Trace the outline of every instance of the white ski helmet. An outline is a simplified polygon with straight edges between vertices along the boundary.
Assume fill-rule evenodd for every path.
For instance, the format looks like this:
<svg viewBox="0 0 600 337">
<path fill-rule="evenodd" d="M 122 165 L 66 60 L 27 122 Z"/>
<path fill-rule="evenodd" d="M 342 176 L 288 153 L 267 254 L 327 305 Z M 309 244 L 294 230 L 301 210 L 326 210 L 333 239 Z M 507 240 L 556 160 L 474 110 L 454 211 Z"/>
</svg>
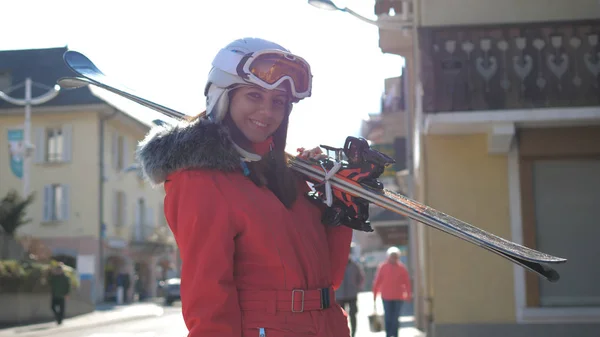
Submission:
<svg viewBox="0 0 600 337">
<path fill-rule="evenodd" d="M 206 116 L 216 122 L 221 122 L 228 110 L 229 100 L 229 91 L 238 85 L 251 84 L 257 85 L 267 89 L 281 89 L 280 85 L 286 81 L 291 92 L 292 102 L 296 102 L 311 95 L 312 77 L 309 64 L 303 59 L 290 53 L 287 49 L 275 43 L 259 38 L 242 38 L 234 41 L 219 51 L 212 63 L 204 93 L 206 97 Z M 288 114 L 292 107 L 290 102 L 288 109 Z"/>
</svg>

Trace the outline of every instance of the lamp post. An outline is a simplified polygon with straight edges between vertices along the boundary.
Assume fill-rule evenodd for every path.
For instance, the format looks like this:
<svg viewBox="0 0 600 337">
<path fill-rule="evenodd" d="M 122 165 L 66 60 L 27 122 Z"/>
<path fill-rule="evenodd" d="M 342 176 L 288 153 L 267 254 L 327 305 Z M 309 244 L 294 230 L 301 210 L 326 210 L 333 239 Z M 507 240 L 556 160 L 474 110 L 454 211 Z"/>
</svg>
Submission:
<svg viewBox="0 0 600 337">
<path fill-rule="evenodd" d="M 25 198 L 29 194 L 30 186 L 30 173 L 31 157 L 35 148 L 31 143 L 31 106 L 38 105 L 48 102 L 57 96 L 60 91 L 60 86 L 56 85 L 44 94 L 35 98 L 32 98 L 32 87 L 34 83 L 29 77 L 25 79 L 25 95 L 24 99 L 18 99 L 10 96 L 0 90 L 0 98 L 12 104 L 25 107 L 25 116 L 23 142 L 23 161 L 23 194 Z M 20 86 L 18 86 L 11 88 L 13 90 Z"/>
</svg>

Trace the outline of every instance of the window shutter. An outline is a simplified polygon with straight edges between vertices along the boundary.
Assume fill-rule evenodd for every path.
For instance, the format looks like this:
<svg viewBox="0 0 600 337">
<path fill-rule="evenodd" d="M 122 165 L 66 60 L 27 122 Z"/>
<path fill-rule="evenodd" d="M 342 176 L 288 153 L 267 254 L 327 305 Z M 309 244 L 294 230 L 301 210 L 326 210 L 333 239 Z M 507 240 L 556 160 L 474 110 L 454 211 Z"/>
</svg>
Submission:
<svg viewBox="0 0 600 337">
<path fill-rule="evenodd" d="M 119 154 L 118 143 L 118 134 L 116 131 L 112 131 L 112 142 L 111 147 L 112 153 L 112 157 L 111 161 L 113 169 L 117 170 L 118 168 L 118 158 Z"/>
<path fill-rule="evenodd" d="M 159 202 L 158 213 L 159 225 L 162 226 L 166 226 L 167 224 L 167 223 L 164 211 L 164 204 L 163 202 Z"/>
<path fill-rule="evenodd" d="M 146 222 L 147 226 L 145 227 L 154 227 L 156 222 L 155 221 L 155 215 L 154 210 L 152 207 L 148 207 L 146 211 Z"/>
<path fill-rule="evenodd" d="M 119 226 L 120 224 L 119 214 L 118 210 L 119 204 L 119 192 L 117 191 L 113 191 L 112 210 L 112 220 L 113 226 Z"/>
<path fill-rule="evenodd" d="M 50 185 L 45 185 L 44 188 L 43 212 L 43 221 L 46 222 L 50 221 L 51 214 L 52 200 L 52 186 Z"/>
<path fill-rule="evenodd" d="M 123 167 L 121 168 L 126 169 L 129 164 L 130 155 L 131 155 L 129 151 L 129 146 L 128 141 L 126 137 L 123 137 L 123 144 L 122 155 L 123 157 L 122 159 Z"/>
<path fill-rule="evenodd" d="M 152 207 L 147 207 L 146 210 L 146 223 L 142 225 L 143 231 L 143 235 L 142 239 L 146 239 L 151 235 L 152 235 L 154 231 L 155 217 L 154 211 Z"/>
<path fill-rule="evenodd" d="M 37 127 L 34 131 L 34 146 L 35 144 L 34 161 L 36 163 L 43 163 L 45 160 L 46 149 L 45 146 L 45 129 L 41 127 Z"/>
<path fill-rule="evenodd" d="M 71 124 L 65 124 L 67 125 L 63 125 L 62 129 L 63 137 L 63 146 L 64 144 L 62 155 L 62 160 L 65 162 L 70 162 L 72 158 L 72 136 L 73 128 Z"/>
<path fill-rule="evenodd" d="M 70 189 L 68 184 L 63 184 L 62 187 L 62 194 L 63 192 L 62 198 L 61 213 L 61 219 L 66 222 L 69 218 L 70 208 Z"/>
<path fill-rule="evenodd" d="M 125 193 L 126 192 L 121 192 L 121 205 L 118 207 L 121 207 L 121 225 L 123 226 L 127 226 L 128 224 L 128 208 L 127 197 Z"/>
<path fill-rule="evenodd" d="M 135 205 L 135 216 L 134 231 L 135 239 L 138 240 L 141 238 L 141 219 L 142 217 L 140 204 L 138 200 L 136 200 Z"/>
</svg>

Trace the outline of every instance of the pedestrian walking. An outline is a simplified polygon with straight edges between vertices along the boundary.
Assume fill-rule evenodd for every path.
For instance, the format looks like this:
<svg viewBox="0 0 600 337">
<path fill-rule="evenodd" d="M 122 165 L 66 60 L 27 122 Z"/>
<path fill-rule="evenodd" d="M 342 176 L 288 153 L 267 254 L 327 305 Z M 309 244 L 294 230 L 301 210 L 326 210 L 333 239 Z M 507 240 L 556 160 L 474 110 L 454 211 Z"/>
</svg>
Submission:
<svg viewBox="0 0 600 337">
<path fill-rule="evenodd" d="M 51 309 L 55 317 L 56 322 L 60 325 L 64 319 L 66 306 L 65 301 L 67 299 L 70 292 L 70 282 L 69 278 L 65 273 L 63 269 L 63 264 L 62 262 L 50 269 L 49 282 L 51 293 Z"/>
<path fill-rule="evenodd" d="M 351 326 L 351 336 L 354 337 L 357 329 L 357 315 L 358 311 L 357 300 L 358 294 L 364 285 L 365 279 L 363 269 L 357 262 L 353 260 L 351 255 L 349 255 L 343 280 L 340 286 L 336 291 L 336 300 L 340 306 L 348 312 Z"/>
<path fill-rule="evenodd" d="M 392 247 L 387 250 L 387 258 L 377 269 L 372 290 L 374 302 L 380 293 L 383 302 L 386 337 L 398 337 L 399 329 L 399 320 L 402 307 L 404 301 L 409 301 L 412 297 L 412 293 L 409 273 L 405 265 L 399 259 L 401 254 L 399 248 Z"/>
</svg>

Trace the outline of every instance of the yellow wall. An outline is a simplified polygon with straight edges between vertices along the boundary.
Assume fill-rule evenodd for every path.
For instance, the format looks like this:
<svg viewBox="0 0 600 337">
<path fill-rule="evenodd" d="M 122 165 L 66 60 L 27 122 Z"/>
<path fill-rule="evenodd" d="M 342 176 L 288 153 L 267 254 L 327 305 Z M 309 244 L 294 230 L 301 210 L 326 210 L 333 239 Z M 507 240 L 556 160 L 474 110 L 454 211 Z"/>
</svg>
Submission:
<svg viewBox="0 0 600 337">
<path fill-rule="evenodd" d="M 32 160 L 30 190 L 36 193 L 36 200 L 28 210 L 32 222 L 18 230 L 18 235 L 33 235 L 40 238 L 89 236 L 98 237 L 99 227 L 98 199 L 99 191 L 99 115 L 95 112 L 54 113 L 36 114 L 34 108 L 32 120 L 32 143 L 35 143 L 34 130 L 38 127 L 66 124 L 72 125 L 72 153 L 71 162 L 62 164 L 37 164 Z M 104 164 L 106 181 L 104 193 L 104 221 L 107 226 L 107 237 L 119 236 L 129 241 L 135 219 L 135 200 L 143 196 L 146 200 L 146 205 L 153 208 L 155 225 L 160 225 L 163 212 L 161 205 L 164 195 L 162 187 L 152 188 L 138 178 L 135 172 L 125 173 L 116 171 L 112 165 L 112 132 L 116 131 L 126 136 L 129 146 L 129 155 L 128 164 L 134 164 L 134 152 L 138 141 L 142 139 L 148 129 L 121 115 L 119 118 L 109 120 L 105 128 Z M 14 127 L 23 127 L 23 115 L 0 116 L 0 197 L 4 197 L 9 190 L 15 189 L 21 194 L 23 189 L 22 181 L 11 172 L 9 165 L 7 130 Z M 59 223 L 41 223 L 43 211 L 44 184 L 61 183 L 69 185 L 70 195 L 69 220 Z M 117 232 L 113 223 L 113 192 L 117 189 L 123 190 L 127 196 L 127 225 Z"/>
<path fill-rule="evenodd" d="M 104 199 L 104 219 L 107 226 L 107 237 L 115 236 L 129 241 L 134 230 L 135 216 L 135 204 L 138 198 L 144 197 L 147 207 L 151 207 L 155 216 L 154 224 L 157 226 L 161 224 L 159 219 L 164 216 L 162 205 L 164 194 L 162 186 L 153 189 L 149 184 L 140 180 L 135 172 L 124 173 L 116 171 L 113 165 L 112 146 L 112 134 L 115 132 L 126 137 L 129 150 L 127 165 L 133 164 L 135 159 L 135 152 L 138 142 L 142 140 L 147 131 L 130 125 L 125 125 L 114 119 L 108 121 L 105 127 L 105 176 L 108 178 L 105 184 Z M 113 202 L 114 192 L 118 190 L 125 191 L 127 207 L 126 205 L 127 227 L 117 227 L 114 223 L 113 210 L 114 204 Z"/>
<path fill-rule="evenodd" d="M 510 238 L 507 171 L 507 157 L 500 155 L 488 155 L 486 135 L 452 136 L 438 136 L 430 135 L 424 137 L 424 172 L 426 200 L 427 204 L 441 211 L 505 238 Z M 515 311 L 512 263 L 483 249 L 437 230 L 428 228 L 425 232 L 427 245 L 426 250 L 429 288 L 433 297 L 433 313 L 436 323 L 456 323 L 515 322 Z"/>
<path fill-rule="evenodd" d="M 533 22 L 590 19 L 597 19 L 600 15 L 600 6 L 597 0 L 574 0 L 570 1 L 562 0 L 419 0 L 421 9 L 421 25 L 428 26 L 462 25 L 500 23 Z"/>
<path fill-rule="evenodd" d="M 90 112 L 55 114 L 35 114 L 35 108 L 32 112 L 32 143 L 34 143 L 34 131 L 36 127 L 57 126 L 68 124 L 72 125 L 72 158 L 70 163 L 48 164 L 37 164 L 32 159 L 30 179 L 30 191 L 37 193 L 33 204 L 28 208 L 28 216 L 32 219 L 31 223 L 22 227 L 18 233 L 22 235 L 30 234 L 44 238 L 50 237 L 97 236 L 97 227 L 98 209 L 97 205 L 98 185 L 97 143 L 98 127 L 96 114 Z M 70 210 L 69 219 L 62 223 L 41 223 L 43 212 L 44 186 L 52 183 L 64 183 L 69 185 L 70 193 Z M 23 190 L 22 180 L 18 179 L 10 170 L 7 140 L 7 129 L 23 125 L 23 115 L 18 116 L 0 116 L 0 123 L 1 137 L 0 142 L 0 196 L 4 197 L 9 190 L 15 189 L 21 194 Z"/>
</svg>

